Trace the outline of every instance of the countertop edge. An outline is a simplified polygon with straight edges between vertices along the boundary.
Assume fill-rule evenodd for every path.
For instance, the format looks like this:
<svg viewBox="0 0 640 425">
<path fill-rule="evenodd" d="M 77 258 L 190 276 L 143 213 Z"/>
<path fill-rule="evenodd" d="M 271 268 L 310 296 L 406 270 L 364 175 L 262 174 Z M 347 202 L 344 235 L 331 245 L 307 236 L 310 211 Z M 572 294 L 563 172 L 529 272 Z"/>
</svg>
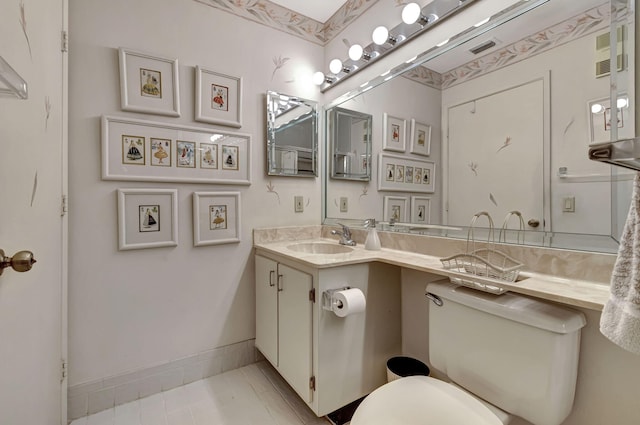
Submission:
<svg viewBox="0 0 640 425">
<path fill-rule="evenodd" d="M 443 267 L 439 257 L 398 250 L 383 248 L 379 251 L 368 251 L 360 246 L 353 247 L 351 252 L 335 254 L 320 254 L 297 252 L 287 247 L 293 244 L 320 242 L 331 244 L 336 244 L 335 240 L 315 238 L 306 240 L 291 240 L 259 243 L 254 243 L 255 253 L 270 253 L 307 267 L 322 269 L 364 263 L 379 262 L 413 270 L 436 274 L 446 277 L 469 277 L 468 274 L 448 270 Z M 609 286 L 601 283 L 575 279 L 560 278 L 538 273 L 521 272 L 524 279 L 511 283 L 475 276 L 474 279 L 482 283 L 497 285 L 513 292 L 572 306 L 601 311 L 609 297 Z"/>
</svg>

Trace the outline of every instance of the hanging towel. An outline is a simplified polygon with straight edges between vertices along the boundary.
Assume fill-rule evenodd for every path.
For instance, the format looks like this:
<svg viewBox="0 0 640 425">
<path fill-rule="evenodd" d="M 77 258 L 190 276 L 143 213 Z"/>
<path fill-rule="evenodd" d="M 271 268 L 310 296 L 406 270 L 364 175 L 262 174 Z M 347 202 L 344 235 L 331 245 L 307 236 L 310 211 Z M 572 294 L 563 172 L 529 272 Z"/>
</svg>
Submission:
<svg viewBox="0 0 640 425">
<path fill-rule="evenodd" d="M 640 172 L 634 178 L 633 192 L 630 209 L 624 226 L 617 257 L 612 274 L 610 288 L 610 297 L 605 306 L 601 316 L 600 325 L 600 330 L 602 334 L 621 347 L 636 354 L 640 354 Z"/>
</svg>

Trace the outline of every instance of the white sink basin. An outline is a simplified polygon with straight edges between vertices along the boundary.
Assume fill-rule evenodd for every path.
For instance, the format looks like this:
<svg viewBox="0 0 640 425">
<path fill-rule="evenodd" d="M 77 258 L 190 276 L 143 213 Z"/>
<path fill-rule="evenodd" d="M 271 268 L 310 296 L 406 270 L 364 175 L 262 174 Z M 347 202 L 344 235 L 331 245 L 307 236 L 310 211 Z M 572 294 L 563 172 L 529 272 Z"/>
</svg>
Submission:
<svg viewBox="0 0 640 425">
<path fill-rule="evenodd" d="M 336 243 L 318 242 L 302 242 L 300 243 L 294 243 L 286 247 L 293 251 L 304 253 L 319 254 L 327 255 L 328 254 L 339 254 L 352 252 L 354 248 Z"/>
</svg>

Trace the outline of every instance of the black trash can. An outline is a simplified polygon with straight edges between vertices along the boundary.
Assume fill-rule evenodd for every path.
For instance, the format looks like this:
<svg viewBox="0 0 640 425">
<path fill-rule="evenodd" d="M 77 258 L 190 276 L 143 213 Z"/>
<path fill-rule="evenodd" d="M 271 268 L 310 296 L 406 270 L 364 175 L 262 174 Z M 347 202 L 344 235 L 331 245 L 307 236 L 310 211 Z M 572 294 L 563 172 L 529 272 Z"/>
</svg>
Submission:
<svg viewBox="0 0 640 425">
<path fill-rule="evenodd" d="M 420 375 L 423 376 L 429 376 L 430 370 L 428 366 L 419 360 L 409 357 L 399 356 L 390 358 L 387 362 L 387 381 L 389 382 L 403 377 Z"/>
</svg>

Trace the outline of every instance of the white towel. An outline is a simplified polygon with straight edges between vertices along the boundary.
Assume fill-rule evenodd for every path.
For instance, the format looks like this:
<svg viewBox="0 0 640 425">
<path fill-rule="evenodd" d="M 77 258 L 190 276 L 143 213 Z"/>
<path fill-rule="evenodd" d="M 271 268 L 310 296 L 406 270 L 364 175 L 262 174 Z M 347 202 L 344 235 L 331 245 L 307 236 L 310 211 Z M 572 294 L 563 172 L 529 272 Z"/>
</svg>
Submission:
<svg viewBox="0 0 640 425">
<path fill-rule="evenodd" d="M 610 297 L 603 310 L 600 322 L 600 330 L 602 334 L 621 347 L 636 354 L 640 354 L 640 173 L 635 175 L 631 204 L 626 222 L 624 226 L 617 257 L 612 274 L 610 288 Z"/>
</svg>

